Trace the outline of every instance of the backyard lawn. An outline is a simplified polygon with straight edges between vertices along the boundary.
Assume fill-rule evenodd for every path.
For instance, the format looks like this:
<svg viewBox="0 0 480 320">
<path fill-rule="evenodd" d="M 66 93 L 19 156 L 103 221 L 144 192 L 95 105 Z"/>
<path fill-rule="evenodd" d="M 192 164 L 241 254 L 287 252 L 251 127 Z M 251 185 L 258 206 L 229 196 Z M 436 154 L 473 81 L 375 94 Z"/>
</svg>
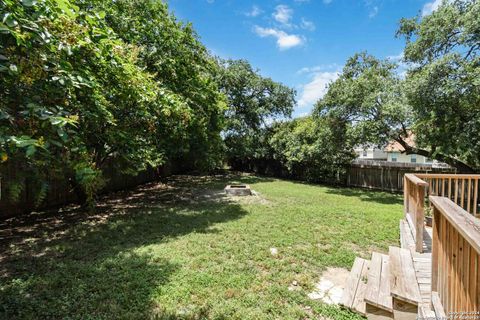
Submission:
<svg viewBox="0 0 480 320">
<path fill-rule="evenodd" d="M 95 319 L 321 319 L 342 319 L 357 318 L 354 314 L 307 298 L 324 269 L 330 266 L 350 268 L 356 255 L 368 257 L 372 250 L 386 251 L 389 245 L 398 245 L 398 222 L 402 215 L 401 197 L 392 194 L 354 189 L 334 188 L 289 181 L 249 176 L 230 176 L 204 177 L 178 176 L 163 184 L 150 184 L 129 192 L 118 193 L 101 199 L 96 212 L 88 214 L 76 208 L 65 208 L 63 212 L 34 214 L 24 219 L 10 220 L 0 225 L 1 250 L 0 255 L 0 319 L 38 319 L 42 318 Z M 226 198 L 222 192 L 225 183 L 235 181 L 248 183 L 259 195 L 246 198 Z M 296 290 L 288 290 L 292 283 L 296 283 Z M 272 254 L 270 248 L 277 248 L 278 254 Z"/>
</svg>

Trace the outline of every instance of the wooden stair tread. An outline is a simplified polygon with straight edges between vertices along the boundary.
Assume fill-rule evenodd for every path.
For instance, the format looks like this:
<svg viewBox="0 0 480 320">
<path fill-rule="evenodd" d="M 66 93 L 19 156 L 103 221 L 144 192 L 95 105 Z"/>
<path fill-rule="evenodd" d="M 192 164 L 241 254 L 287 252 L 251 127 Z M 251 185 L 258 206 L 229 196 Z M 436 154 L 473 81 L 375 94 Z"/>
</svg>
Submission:
<svg viewBox="0 0 480 320">
<path fill-rule="evenodd" d="M 345 307 L 363 315 L 366 315 L 366 305 L 364 299 L 366 289 L 366 285 L 365 281 L 368 275 L 370 262 L 367 260 L 357 257 L 356 257 L 352 268 L 346 283 L 345 288 L 343 295 L 341 304 Z"/>
<path fill-rule="evenodd" d="M 375 252 L 373 252 L 369 270 L 367 287 L 365 297 L 365 302 L 378 308 L 391 312 L 393 312 L 393 307 L 391 293 L 390 289 L 389 256 Z"/>
<path fill-rule="evenodd" d="M 389 260 L 390 282 L 390 288 L 392 297 L 396 298 L 405 302 L 416 305 L 420 304 L 422 300 L 417 280 L 411 253 L 409 250 L 396 247 L 389 247 Z"/>
<path fill-rule="evenodd" d="M 413 252 L 415 252 L 415 241 L 411 232 L 410 226 L 409 225 L 406 219 L 402 219 L 401 221 L 400 219 L 400 236 L 401 248 L 408 249 L 412 251 Z"/>
<path fill-rule="evenodd" d="M 432 304 L 436 319 L 445 319 L 447 318 L 446 313 L 442 304 L 439 296 L 437 292 L 432 292 L 431 298 Z"/>
</svg>

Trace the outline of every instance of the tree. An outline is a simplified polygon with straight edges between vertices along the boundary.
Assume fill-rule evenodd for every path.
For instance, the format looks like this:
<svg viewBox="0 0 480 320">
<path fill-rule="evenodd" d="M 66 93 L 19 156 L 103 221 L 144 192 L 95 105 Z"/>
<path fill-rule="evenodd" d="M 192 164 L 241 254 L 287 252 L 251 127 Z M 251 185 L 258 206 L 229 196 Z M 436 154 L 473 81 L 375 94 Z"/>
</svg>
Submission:
<svg viewBox="0 0 480 320">
<path fill-rule="evenodd" d="M 404 83 L 396 72 L 396 65 L 388 61 L 383 61 L 365 53 L 356 54 L 347 61 L 338 79 L 331 83 L 325 96 L 316 103 L 313 114 L 318 117 L 330 117 L 348 123 L 347 133 L 355 144 L 370 143 L 380 145 L 384 144 L 392 139 L 404 143 L 408 135 L 408 129 L 411 125 L 411 109 L 406 100 L 403 90 Z"/>
<path fill-rule="evenodd" d="M 432 14 L 422 18 L 402 19 L 397 35 L 406 38 L 405 60 L 413 65 L 407 76 L 407 87 L 408 101 L 414 112 L 414 126 L 412 127 L 416 134 L 419 147 L 415 152 L 449 163 L 466 172 L 480 168 L 480 25 L 480 2 L 471 0 L 457 0 L 455 1 L 446 1 Z"/>
<path fill-rule="evenodd" d="M 347 167 L 355 157 L 352 143 L 346 135 L 347 129 L 347 122 L 330 117 L 304 117 L 276 125 L 273 129 L 274 133 L 269 142 L 272 148 L 273 152 L 272 158 L 282 164 L 288 171 L 292 177 L 315 182 L 341 183 Z"/>
<path fill-rule="evenodd" d="M 446 141 L 450 139 L 448 134 L 434 137 L 429 142 L 424 138 L 427 131 L 433 132 L 438 130 L 430 125 L 425 127 L 425 117 L 421 117 L 419 106 L 412 101 L 412 90 L 417 84 L 418 78 L 411 78 L 409 73 L 405 81 L 398 75 L 397 66 L 393 62 L 380 60 L 365 53 L 355 55 L 348 60 L 339 78 L 329 86 L 327 94 L 316 104 L 314 113 L 317 115 L 334 117 L 346 121 L 350 124 L 348 133 L 357 144 L 370 144 L 383 145 L 390 141 L 397 141 L 404 149 L 406 154 L 418 154 L 447 163 L 464 171 L 471 171 L 471 167 L 459 159 L 456 154 L 449 150 L 438 148 L 439 139 Z M 412 133 L 416 136 L 415 145 L 411 144 L 409 137 Z M 432 112 L 430 105 L 425 105 L 425 113 Z M 430 114 L 436 122 L 438 116 Z"/>
<path fill-rule="evenodd" d="M 41 185 L 39 200 L 44 196 L 48 179 L 56 176 L 67 177 L 84 201 L 91 197 L 102 186 L 101 169 L 106 157 L 115 155 L 119 163 L 124 161 L 137 168 L 143 167 L 149 162 L 159 162 L 162 156 L 154 151 L 148 140 L 151 136 L 148 129 L 154 115 L 151 108 L 154 104 L 163 102 L 168 105 L 167 95 L 161 96 L 153 91 L 151 78 L 135 65 L 135 47 L 125 46 L 104 24 L 101 13 L 88 13 L 66 0 L 50 0 L 46 1 L 4 1 L 0 7 L 4 23 L 1 27 L 1 89 L 0 146 L 3 160 L 18 165 L 19 181 L 10 181 L 10 190 L 18 194 L 21 180 L 35 178 Z"/>
<path fill-rule="evenodd" d="M 182 103 L 164 113 L 164 118 L 157 124 L 158 136 L 158 143 L 165 152 L 167 158 L 194 168 L 212 168 L 217 166 L 222 157 L 220 132 L 223 128 L 223 114 L 226 107 L 225 98 L 220 91 L 216 79 L 219 66 L 200 41 L 191 24 L 183 24 L 177 21 L 175 17 L 169 13 L 167 5 L 162 1 L 143 0 L 135 1 L 126 0 L 110 1 L 99 0 L 93 1 L 81 0 L 82 6 L 94 12 L 104 11 L 106 22 L 123 41 L 138 48 L 137 64 L 151 74 L 162 92 L 170 91 L 176 94 Z"/>
<path fill-rule="evenodd" d="M 172 18 L 161 1 L 132 2 L 128 1 L 96 2 L 62 0 L 22 1 L 4 0 L 0 4 L 0 159 L 2 166 L 15 165 L 18 172 L 17 181 L 8 181 L 10 193 L 17 198 L 26 179 L 38 181 L 40 202 L 44 196 L 50 179 L 68 179 L 83 201 L 91 201 L 104 182 L 103 172 L 107 166 L 114 166 L 117 171 L 134 174 L 150 166 L 155 167 L 180 158 L 182 164 L 192 161 L 196 164 L 212 163 L 213 158 L 220 158 L 222 118 L 224 110 L 224 97 L 217 87 L 216 79 L 217 65 L 197 39 L 190 27 L 183 27 Z M 123 21 L 131 21 L 130 30 L 118 27 L 111 17 L 118 12 Z"/>
<path fill-rule="evenodd" d="M 226 95 L 228 102 L 228 108 L 225 115 L 226 127 L 224 133 L 224 139 L 226 147 L 226 157 L 231 164 L 245 161 L 256 157 L 258 142 L 257 135 L 261 135 L 261 130 L 267 126 L 268 122 L 280 117 L 290 117 L 295 103 L 295 94 L 294 90 L 269 78 L 262 77 L 257 70 L 254 70 L 248 62 L 243 60 L 220 61 L 222 69 L 218 79 L 222 92 Z"/>
</svg>

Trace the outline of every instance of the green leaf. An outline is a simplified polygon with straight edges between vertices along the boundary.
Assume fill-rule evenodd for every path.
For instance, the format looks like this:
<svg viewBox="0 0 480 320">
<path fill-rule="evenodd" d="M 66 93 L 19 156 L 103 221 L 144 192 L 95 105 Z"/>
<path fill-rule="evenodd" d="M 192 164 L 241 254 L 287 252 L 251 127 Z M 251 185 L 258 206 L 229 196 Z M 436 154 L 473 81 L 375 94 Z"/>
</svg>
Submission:
<svg viewBox="0 0 480 320">
<path fill-rule="evenodd" d="M 0 33 L 6 33 L 10 32 L 10 30 L 5 24 L 1 23 L 0 24 Z"/>
<path fill-rule="evenodd" d="M 17 22 L 14 18 L 10 13 L 8 13 L 4 15 L 3 21 L 7 26 L 11 28 L 15 27 L 18 23 Z"/>
<path fill-rule="evenodd" d="M 31 145 L 27 147 L 26 152 L 26 156 L 29 157 L 30 157 L 34 155 L 36 151 L 36 147 L 33 145 Z"/>
<path fill-rule="evenodd" d="M 38 2 L 35 0 L 22 0 L 22 4 L 25 6 L 29 7 L 33 6 Z"/>
</svg>

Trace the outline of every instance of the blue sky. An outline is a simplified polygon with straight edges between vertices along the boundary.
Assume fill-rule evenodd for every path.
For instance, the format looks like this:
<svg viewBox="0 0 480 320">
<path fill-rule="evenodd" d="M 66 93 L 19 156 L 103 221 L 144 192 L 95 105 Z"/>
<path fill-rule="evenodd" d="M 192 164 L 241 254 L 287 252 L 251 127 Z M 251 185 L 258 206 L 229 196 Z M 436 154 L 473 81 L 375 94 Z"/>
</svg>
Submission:
<svg viewBox="0 0 480 320">
<path fill-rule="evenodd" d="M 410 17 L 429 14 L 440 4 L 441 0 L 263 0 L 168 0 L 169 7 L 180 20 L 192 23 L 201 40 L 212 53 L 223 58 L 246 59 L 264 75 L 297 89 L 297 105 L 293 116 L 302 116 L 310 112 L 314 103 L 324 94 L 326 85 L 335 78 L 348 57 L 357 52 L 366 51 L 380 58 L 400 58 L 404 45 L 404 40 L 394 38 L 401 17 Z"/>
</svg>

